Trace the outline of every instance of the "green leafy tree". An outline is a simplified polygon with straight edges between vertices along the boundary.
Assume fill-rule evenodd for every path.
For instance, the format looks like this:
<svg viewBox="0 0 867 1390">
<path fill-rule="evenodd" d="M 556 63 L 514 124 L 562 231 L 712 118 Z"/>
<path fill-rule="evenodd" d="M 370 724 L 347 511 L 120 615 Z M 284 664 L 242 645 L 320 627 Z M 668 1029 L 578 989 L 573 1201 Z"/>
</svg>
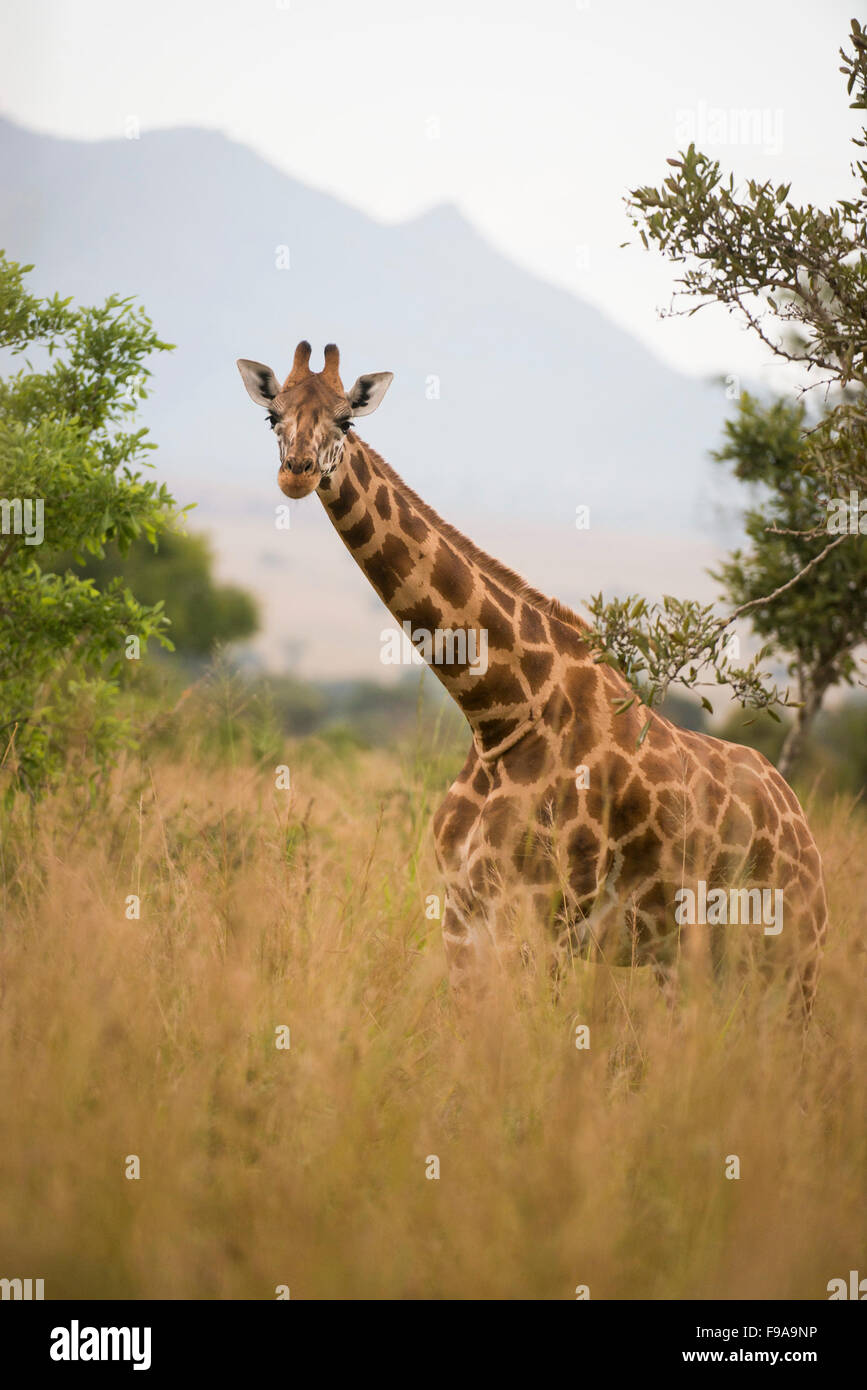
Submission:
<svg viewBox="0 0 867 1390">
<path fill-rule="evenodd" d="M 588 603 L 596 625 L 593 641 L 600 658 L 618 666 L 639 696 L 651 707 L 663 701 L 673 683 L 692 688 L 708 680 L 731 685 L 742 705 L 774 713 L 774 706 L 789 702 L 762 666 L 768 650 L 761 651 L 746 667 L 734 669 L 728 657 L 731 624 L 746 613 L 759 613 L 758 630 L 775 631 L 768 610 L 810 575 L 817 579 L 805 592 L 819 603 L 818 571 L 834 560 L 828 587 L 834 592 L 842 575 L 858 571 L 859 559 L 839 552 L 864 548 L 859 533 L 829 535 L 822 503 L 867 491 L 867 163 L 859 155 L 851 162 L 852 190 L 826 210 L 790 201 L 790 184 L 749 180 L 742 187 L 713 160 L 692 146 L 668 162 L 673 172 L 659 185 L 634 189 L 625 202 L 645 248 L 654 246 L 681 270 L 674 299 L 688 302 L 670 312 L 687 314 L 714 303 L 737 315 L 776 357 L 798 367 L 802 393 L 820 387 L 824 409 L 807 428 L 801 416 L 796 458 L 789 454 L 804 501 L 803 547 L 791 542 L 741 561 L 746 581 L 732 590 L 752 595 L 722 618 L 709 605 L 668 597 L 656 605 L 634 596 L 608 603 L 598 594 Z M 840 50 L 852 109 L 867 110 L 867 36 L 853 18 L 849 51 Z M 825 674 L 818 653 L 808 642 L 803 668 L 806 721 Z M 827 666 L 838 677 L 852 674 L 842 653 Z M 768 493 L 787 514 L 778 474 Z M 757 595 L 751 581 L 762 575 L 774 586 Z M 867 126 L 852 141 L 858 152 L 867 149 Z M 752 539 L 758 544 L 759 518 L 751 512 Z M 783 615 L 779 627 L 791 637 L 789 618 Z M 843 634 L 835 632 L 829 645 L 839 644 Z M 799 649 L 792 644 L 796 676 Z M 785 598 L 792 613 L 795 599 Z"/>
<path fill-rule="evenodd" d="M 167 528 L 160 537 L 156 550 L 144 536 L 134 541 L 124 554 L 116 541 L 105 546 L 102 557 L 87 557 L 82 572 L 104 592 L 116 579 L 123 579 L 141 602 L 154 608 L 164 602 L 172 644 L 179 655 L 195 658 L 209 657 L 217 645 L 243 640 L 254 633 L 258 626 L 257 606 L 252 596 L 237 586 L 216 584 L 212 576 L 213 556 L 207 536 Z M 64 568 L 67 556 L 58 565 Z"/>
<path fill-rule="evenodd" d="M 23 277 L 32 267 L 19 265 L 0 252 L 0 346 L 13 358 L 26 353 L 23 366 L 0 379 L 0 758 L 7 789 L 17 784 L 35 793 L 68 766 L 108 762 L 129 732 L 116 709 L 118 678 L 130 636 L 138 639 L 143 651 L 151 637 L 169 646 L 162 602 L 142 603 L 120 575 L 101 588 L 90 577 L 52 570 L 47 557 L 60 551 L 100 558 L 111 541 L 123 554 L 139 536 L 153 543 L 176 507 L 166 487 L 143 475 L 147 451 L 155 447 L 132 418 L 146 391 L 149 355 L 170 347 L 159 339 L 144 312 L 129 300 L 111 297 L 100 307 L 74 307 L 70 299 L 36 297 L 27 290 Z"/>
<path fill-rule="evenodd" d="M 745 513 L 745 530 L 752 546 L 746 554 L 737 549 L 713 575 L 722 582 L 727 599 L 736 606 L 750 604 L 750 623 L 774 651 L 789 655 L 788 672 L 795 682 L 796 715 L 782 746 L 778 767 L 787 776 L 803 751 L 807 734 L 829 689 L 841 682 L 851 683 L 856 669 L 853 650 L 867 638 L 867 547 L 857 543 L 838 546 L 796 584 L 782 589 L 793 573 L 799 574 L 826 548 L 828 508 L 803 462 L 806 440 L 804 403 L 781 399 L 763 404 L 744 392 L 736 419 L 726 422 L 724 446 L 713 456 L 720 462 L 731 464 L 737 477 L 755 489 L 758 503 Z M 764 596 L 782 590 L 775 602 L 764 602 Z"/>
</svg>

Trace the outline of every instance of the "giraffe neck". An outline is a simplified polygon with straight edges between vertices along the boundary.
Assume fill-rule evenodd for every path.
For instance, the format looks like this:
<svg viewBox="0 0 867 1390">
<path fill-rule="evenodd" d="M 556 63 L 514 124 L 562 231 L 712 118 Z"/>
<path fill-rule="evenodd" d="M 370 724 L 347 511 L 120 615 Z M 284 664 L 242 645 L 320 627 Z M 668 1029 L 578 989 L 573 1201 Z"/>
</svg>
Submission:
<svg viewBox="0 0 867 1390">
<path fill-rule="evenodd" d="M 373 587 L 469 720 L 480 755 L 491 758 L 521 737 L 553 700 L 561 699 L 554 682 L 555 647 L 573 646 L 573 657 L 592 659 L 580 635 L 581 621 L 570 614 L 571 624 L 558 620 L 567 611 L 527 586 L 524 581 L 477 548 L 426 505 L 373 450 L 355 436 L 347 444 L 339 479 L 324 479 L 318 491 L 329 518 Z M 557 624 L 557 644 L 551 637 L 551 623 Z"/>
</svg>

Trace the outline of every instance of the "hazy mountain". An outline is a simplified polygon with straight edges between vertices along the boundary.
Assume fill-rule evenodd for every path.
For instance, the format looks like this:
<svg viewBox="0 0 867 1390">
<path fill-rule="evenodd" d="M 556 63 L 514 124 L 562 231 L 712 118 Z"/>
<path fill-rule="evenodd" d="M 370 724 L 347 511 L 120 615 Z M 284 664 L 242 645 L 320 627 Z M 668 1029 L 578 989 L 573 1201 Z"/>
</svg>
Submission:
<svg viewBox="0 0 867 1390">
<path fill-rule="evenodd" d="M 238 355 L 263 359 L 284 375 L 297 339 L 309 337 L 317 354 L 330 339 L 341 345 L 345 385 L 362 371 L 389 369 L 397 374 L 386 403 L 362 431 L 434 505 L 471 514 L 481 509 L 561 522 L 581 503 L 590 503 L 594 522 L 612 526 L 705 530 L 697 502 L 724 406 L 721 393 L 671 371 L 593 308 L 516 267 L 485 242 L 452 206 L 441 206 L 408 223 L 388 227 L 270 167 L 254 153 L 216 133 L 185 128 L 114 141 L 82 142 L 37 135 L 2 120 L 0 127 L 0 243 L 14 257 L 36 263 L 36 284 L 90 301 L 114 291 L 140 297 L 162 335 L 178 345 L 175 353 L 159 362 L 146 416 L 171 480 L 210 474 L 227 481 L 274 464 L 272 442 L 256 436 L 256 418 L 233 364 Z M 290 269 L 277 269 L 278 247 L 288 247 Z M 432 376 L 439 377 L 440 399 L 427 399 Z"/>
<path fill-rule="evenodd" d="M 671 371 L 596 310 L 507 261 L 450 205 L 390 227 L 275 170 L 251 151 L 212 131 L 179 129 L 113 141 L 85 142 L 42 136 L 0 120 L 0 244 L 15 259 L 35 263 L 34 285 L 92 303 L 113 292 L 137 296 L 176 351 L 159 358 L 144 418 L 160 451 L 153 457 L 180 500 L 201 502 L 192 522 L 211 529 L 225 574 L 257 589 L 265 602 L 266 632 L 259 651 L 315 674 L 377 673 L 382 608 L 331 535 L 315 501 L 300 505 L 290 538 L 274 531 L 276 448 L 237 374 L 236 357 L 260 358 L 284 376 L 299 338 L 310 338 L 318 366 L 325 341 L 339 342 L 346 387 L 363 371 L 390 369 L 396 378 L 379 412 L 359 432 L 446 517 L 543 587 L 572 603 L 602 587 L 696 592 L 718 522 L 710 505 L 708 449 L 717 442 L 726 405 L 721 391 Z M 593 533 L 576 533 L 573 518 L 578 504 L 590 504 Z M 296 602 L 301 588 L 316 593 L 316 604 Z"/>
</svg>

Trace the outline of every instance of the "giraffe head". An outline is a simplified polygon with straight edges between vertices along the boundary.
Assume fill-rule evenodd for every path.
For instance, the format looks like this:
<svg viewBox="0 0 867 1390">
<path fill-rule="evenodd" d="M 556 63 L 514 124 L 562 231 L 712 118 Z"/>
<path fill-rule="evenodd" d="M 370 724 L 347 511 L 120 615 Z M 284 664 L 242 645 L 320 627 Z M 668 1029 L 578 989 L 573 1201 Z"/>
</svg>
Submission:
<svg viewBox="0 0 867 1390">
<path fill-rule="evenodd" d="M 339 350 L 333 343 L 325 347 L 325 365 L 320 373 L 311 373 L 309 366 L 311 345 L 303 340 L 296 349 L 292 369 L 281 387 L 271 368 L 255 361 L 240 358 L 237 363 L 247 390 L 254 402 L 267 410 L 269 423 L 278 439 L 280 460 L 278 476 L 279 487 L 290 498 L 302 498 L 312 492 L 337 469 L 342 457 L 346 438 L 354 417 L 369 414 L 378 406 L 393 378 L 393 373 L 382 372 L 362 375 L 348 392 L 344 391 L 339 374 Z"/>
</svg>

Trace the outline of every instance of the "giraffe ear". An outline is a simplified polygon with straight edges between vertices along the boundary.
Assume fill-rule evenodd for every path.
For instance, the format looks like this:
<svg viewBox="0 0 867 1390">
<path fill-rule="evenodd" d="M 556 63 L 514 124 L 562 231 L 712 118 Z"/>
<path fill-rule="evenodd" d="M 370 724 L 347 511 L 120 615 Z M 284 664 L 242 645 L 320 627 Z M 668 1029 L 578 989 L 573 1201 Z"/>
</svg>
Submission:
<svg viewBox="0 0 867 1390">
<path fill-rule="evenodd" d="M 347 399 L 352 409 L 353 416 L 360 416 L 372 413 L 379 405 L 393 379 L 393 372 L 380 372 L 360 376 L 347 394 Z"/>
<path fill-rule="evenodd" d="M 246 359 L 238 359 L 237 364 L 248 393 L 253 401 L 258 405 L 270 408 L 273 399 L 280 391 L 280 386 L 272 370 L 266 366 L 258 362 Z"/>
</svg>

